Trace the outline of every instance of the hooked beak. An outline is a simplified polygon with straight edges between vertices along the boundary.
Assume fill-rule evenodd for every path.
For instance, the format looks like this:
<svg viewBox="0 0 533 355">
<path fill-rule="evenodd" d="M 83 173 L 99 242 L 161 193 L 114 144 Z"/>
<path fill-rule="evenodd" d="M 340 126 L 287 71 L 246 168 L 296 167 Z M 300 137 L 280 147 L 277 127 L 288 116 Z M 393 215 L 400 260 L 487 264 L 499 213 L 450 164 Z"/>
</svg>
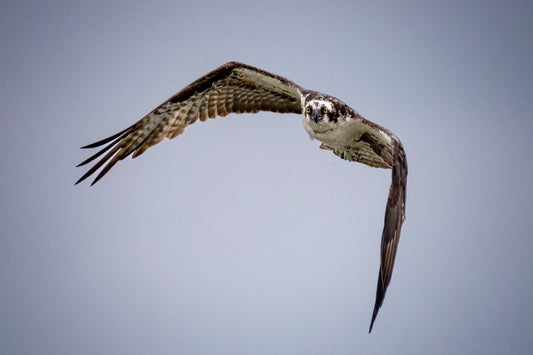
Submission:
<svg viewBox="0 0 533 355">
<path fill-rule="evenodd" d="M 309 115 L 310 119 L 316 122 L 314 123 L 319 123 L 317 122 L 323 118 L 318 110 L 313 110 Z"/>
</svg>

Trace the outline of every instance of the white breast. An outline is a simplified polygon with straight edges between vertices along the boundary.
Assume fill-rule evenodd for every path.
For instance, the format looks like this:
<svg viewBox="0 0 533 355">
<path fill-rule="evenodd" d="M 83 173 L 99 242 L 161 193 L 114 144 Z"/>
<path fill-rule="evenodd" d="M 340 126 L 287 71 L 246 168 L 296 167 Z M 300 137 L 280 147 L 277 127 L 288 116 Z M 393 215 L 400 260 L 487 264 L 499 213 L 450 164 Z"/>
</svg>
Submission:
<svg viewBox="0 0 533 355">
<path fill-rule="evenodd" d="M 311 139 L 317 139 L 324 143 L 328 146 L 335 149 L 350 146 L 354 146 L 358 140 L 368 127 L 362 124 L 360 118 L 347 117 L 346 120 L 340 120 L 337 122 L 325 122 L 321 121 L 317 123 L 304 117 L 303 120 L 303 124 Z"/>
</svg>

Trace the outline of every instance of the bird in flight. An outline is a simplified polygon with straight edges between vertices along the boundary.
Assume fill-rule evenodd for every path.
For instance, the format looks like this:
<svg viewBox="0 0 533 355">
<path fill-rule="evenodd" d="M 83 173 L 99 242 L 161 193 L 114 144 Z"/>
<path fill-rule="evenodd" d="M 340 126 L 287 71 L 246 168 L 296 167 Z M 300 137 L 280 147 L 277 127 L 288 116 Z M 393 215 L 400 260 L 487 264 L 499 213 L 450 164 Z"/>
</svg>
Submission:
<svg viewBox="0 0 533 355">
<path fill-rule="evenodd" d="M 185 129 L 199 119 L 203 121 L 232 113 L 256 113 L 260 111 L 302 114 L 303 126 L 311 138 L 322 142 L 319 148 L 331 151 L 342 159 L 358 162 L 377 168 L 392 169 L 392 178 L 385 213 L 381 244 L 381 258 L 375 302 L 369 330 L 370 333 L 390 282 L 405 212 L 407 169 L 407 160 L 401 141 L 390 131 L 366 119 L 339 99 L 319 92 L 305 89 L 287 79 L 252 66 L 236 62 L 229 62 L 198 79 L 171 97 L 130 127 L 107 138 L 81 148 L 105 147 L 78 165 L 83 166 L 102 156 L 75 184 L 82 182 L 103 166 L 91 184 L 97 183 L 118 161 L 130 155 L 135 158 L 152 146 L 167 138 L 172 139 L 183 133 Z"/>
</svg>

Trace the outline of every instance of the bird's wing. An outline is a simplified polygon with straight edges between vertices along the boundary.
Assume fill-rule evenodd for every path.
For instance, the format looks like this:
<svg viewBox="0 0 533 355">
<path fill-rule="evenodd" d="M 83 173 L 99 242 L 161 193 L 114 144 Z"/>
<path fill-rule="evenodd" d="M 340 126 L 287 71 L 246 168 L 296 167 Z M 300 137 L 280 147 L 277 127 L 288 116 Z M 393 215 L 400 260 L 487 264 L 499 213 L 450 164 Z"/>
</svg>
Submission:
<svg viewBox="0 0 533 355">
<path fill-rule="evenodd" d="M 245 64 L 234 62 L 229 62 L 200 78 L 167 100 L 139 121 L 122 131 L 112 136 L 81 148 L 93 148 L 105 145 L 105 147 L 77 166 L 82 166 L 107 153 L 78 180 L 76 184 L 84 180 L 105 165 L 91 184 L 95 183 L 100 179 L 118 162 L 131 154 L 135 157 L 140 155 L 150 147 L 160 142 L 165 138 L 171 139 L 183 133 L 186 127 L 199 119 L 202 121 L 231 113 L 256 113 L 260 111 L 268 111 L 282 113 L 301 113 L 303 104 L 302 93 L 306 91 L 290 80 Z"/>
<path fill-rule="evenodd" d="M 381 261 L 377 287 L 375 304 L 369 331 L 370 332 L 385 296 L 386 291 L 391 279 L 402 224 L 405 218 L 405 209 L 407 174 L 407 159 L 401 142 L 393 133 L 353 112 L 353 119 L 346 122 L 343 128 L 345 144 L 340 144 L 335 148 L 322 144 L 321 148 L 332 150 L 335 155 L 350 161 L 356 161 L 374 167 L 392 169 L 392 180 L 387 201 L 381 247 Z"/>
<path fill-rule="evenodd" d="M 390 282 L 394 265 L 395 258 L 399 241 L 402 224 L 405 218 L 406 189 L 408 168 L 406 156 L 402 145 L 399 139 L 395 136 L 391 134 L 392 156 L 392 178 L 386 207 L 381 245 L 381 260 L 379 274 L 377 284 L 376 298 L 372 317 L 369 332 L 370 333 L 379 310 L 383 302 L 387 288 Z"/>
</svg>

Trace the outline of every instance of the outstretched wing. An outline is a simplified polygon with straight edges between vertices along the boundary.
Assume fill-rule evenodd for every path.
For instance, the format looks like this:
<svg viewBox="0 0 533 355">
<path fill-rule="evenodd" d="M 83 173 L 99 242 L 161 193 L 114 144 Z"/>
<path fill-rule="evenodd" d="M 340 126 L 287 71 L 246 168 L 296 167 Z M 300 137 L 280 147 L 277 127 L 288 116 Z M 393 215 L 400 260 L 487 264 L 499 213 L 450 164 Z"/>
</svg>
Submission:
<svg viewBox="0 0 533 355">
<path fill-rule="evenodd" d="M 386 129 L 372 122 L 365 119 L 357 113 L 353 112 L 349 114 L 350 119 L 345 122 L 343 128 L 344 136 L 339 135 L 339 137 L 350 137 L 346 140 L 338 142 L 336 147 L 323 143 L 320 148 L 333 151 L 337 156 L 350 161 L 356 161 L 374 167 L 392 169 L 392 177 L 386 209 L 381 245 L 381 262 L 377 285 L 376 298 L 369 332 L 371 332 L 376 317 L 384 299 L 386 291 L 391 279 L 402 224 L 405 218 L 405 209 L 407 174 L 407 159 L 402 144 L 396 136 Z"/>
<path fill-rule="evenodd" d="M 104 166 L 92 183 L 96 183 L 119 161 L 132 154 L 134 159 L 150 147 L 160 142 L 165 138 L 172 139 L 184 132 L 187 126 L 195 122 L 199 119 L 202 121 L 231 113 L 256 113 L 260 111 L 268 111 L 282 113 L 301 113 L 303 104 L 302 100 L 304 89 L 287 79 L 245 64 L 234 62 L 229 62 L 200 78 L 170 98 L 136 123 L 122 131 L 112 136 L 81 148 L 93 148 L 106 145 L 104 148 L 77 166 L 85 165 L 108 152 L 75 183 L 78 184 L 97 171 L 100 167 Z"/>
<path fill-rule="evenodd" d="M 402 224 L 405 218 L 406 187 L 408 170 L 406 156 L 402 145 L 399 139 L 395 136 L 391 134 L 392 156 L 392 178 L 386 208 L 381 245 L 381 261 L 378 279 L 375 304 L 369 330 L 370 333 L 379 310 L 383 302 L 386 291 L 391 279 L 397 249 L 399 241 Z"/>
</svg>

